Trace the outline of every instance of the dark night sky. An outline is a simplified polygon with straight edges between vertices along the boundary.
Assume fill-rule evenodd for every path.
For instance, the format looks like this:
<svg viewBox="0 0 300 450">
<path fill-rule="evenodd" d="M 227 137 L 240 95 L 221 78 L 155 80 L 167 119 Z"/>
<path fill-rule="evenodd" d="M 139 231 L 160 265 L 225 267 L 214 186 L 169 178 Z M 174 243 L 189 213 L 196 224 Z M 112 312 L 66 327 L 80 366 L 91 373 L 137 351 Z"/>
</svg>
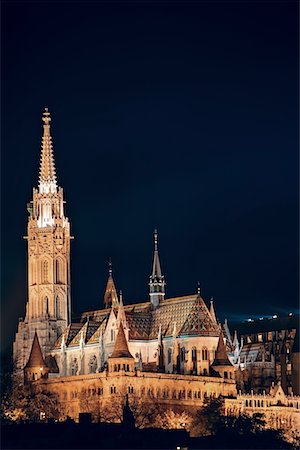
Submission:
<svg viewBox="0 0 300 450">
<path fill-rule="evenodd" d="M 32 187 L 37 185 L 43 107 L 48 106 L 52 116 L 52 133 L 59 184 L 65 189 L 66 209 L 75 239 L 72 244 L 72 300 L 74 317 L 84 310 L 102 307 L 102 299 L 107 277 L 107 259 L 112 257 L 117 288 L 123 290 L 125 303 L 147 300 L 148 282 L 152 259 L 152 230 L 157 225 L 160 237 L 160 256 L 167 283 L 167 297 L 194 293 L 199 279 L 204 299 L 214 295 L 218 317 L 234 319 L 267 314 L 284 314 L 298 309 L 298 9 L 297 2 L 260 2 L 130 3 L 6 3 L 2 9 L 2 290 L 3 349 L 9 351 L 19 315 L 23 317 L 27 295 L 26 274 L 26 242 L 21 239 L 26 233 L 27 214 L 25 205 L 32 197 Z"/>
</svg>

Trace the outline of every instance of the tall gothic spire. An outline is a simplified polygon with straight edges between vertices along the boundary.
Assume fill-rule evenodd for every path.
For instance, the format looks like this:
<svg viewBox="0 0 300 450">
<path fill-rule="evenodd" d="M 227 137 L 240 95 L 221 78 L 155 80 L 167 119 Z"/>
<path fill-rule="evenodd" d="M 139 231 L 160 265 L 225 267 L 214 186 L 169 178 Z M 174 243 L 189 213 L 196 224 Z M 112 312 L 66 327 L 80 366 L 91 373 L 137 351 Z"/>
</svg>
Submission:
<svg viewBox="0 0 300 450">
<path fill-rule="evenodd" d="M 108 267 L 109 269 L 109 275 L 108 279 L 104 296 L 104 300 L 105 308 L 116 307 L 119 305 L 117 293 L 112 275 L 112 263 L 110 259 L 109 261 Z"/>
<path fill-rule="evenodd" d="M 150 276 L 150 284 L 149 282 L 150 290 L 150 300 L 154 307 L 157 307 L 160 301 L 164 299 L 165 293 L 165 284 L 164 277 L 162 274 L 159 257 L 158 250 L 158 234 L 156 228 L 154 231 L 154 254 L 152 272 Z"/>
<path fill-rule="evenodd" d="M 39 192 L 43 194 L 46 193 L 53 193 L 57 191 L 57 183 L 53 152 L 52 140 L 50 132 L 50 124 L 51 120 L 50 115 L 48 108 L 45 108 L 42 119 L 44 123 L 43 127 L 44 131 L 43 130 L 42 144 L 40 165 L 39 180 Z"/>
</svg>

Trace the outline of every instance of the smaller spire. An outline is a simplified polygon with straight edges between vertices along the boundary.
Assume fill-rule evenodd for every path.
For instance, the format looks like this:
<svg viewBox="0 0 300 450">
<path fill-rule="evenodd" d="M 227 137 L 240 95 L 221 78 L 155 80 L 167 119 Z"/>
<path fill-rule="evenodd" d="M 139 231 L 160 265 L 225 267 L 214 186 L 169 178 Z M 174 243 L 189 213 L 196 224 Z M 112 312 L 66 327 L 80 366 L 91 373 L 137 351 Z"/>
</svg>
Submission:
<svg viewBox="0 0 300 450">
<path fill-rule="evenodd" d="M 119 305 L 117 293 L 112 274 L 112 264 L 111 259 L 109 259 L 108 266 L 108 270 L 109 274 L 105 292 L 104 297 L 104 302 L 105 308 L 116 307 Z"/>
<path fill-rule="evenodd" d="M 149 295 L 150 293 L 150 299 L 153 306 L 156 307 L 159 305 L 160 301 L 164 299 L 165 293 L 165 283 L 163 274 L 162 274 L 160 262 L 158 250 L 158 233 L 156 228 L 154 231 L 154 255 L 153 260 L 152 273 L 150 276 L 150 280 L 149 284 L 150 290 Z"/>
</svg>

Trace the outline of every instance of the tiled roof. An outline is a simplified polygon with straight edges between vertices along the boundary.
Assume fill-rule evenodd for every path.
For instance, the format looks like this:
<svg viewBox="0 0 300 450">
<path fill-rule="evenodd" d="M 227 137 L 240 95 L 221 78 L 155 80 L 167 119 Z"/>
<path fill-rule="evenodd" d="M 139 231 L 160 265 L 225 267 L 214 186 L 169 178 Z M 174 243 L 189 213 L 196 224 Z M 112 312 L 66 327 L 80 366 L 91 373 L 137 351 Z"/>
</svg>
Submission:
<svg viewBox="0 0 300 450">
<path fill-rule="evenodd" d="M 54 343 L 54 348 L 56 349 L 61 347 L 63 337 L 64 337 L 65 345 L 68 346 L 73 339 L 81 328 L 82 328 L 83 324 L 81 323 L 75 323 L 68 325 L 68 326 L 60 336 L 57 340 L 55 344 Z"/>
<path fill-rule="evenodd" d="M 70 343 L 69 345 L 70 347 L 79 345 L 81 338 L 82 338 L 85 344 L 86 344 L 93 335 L 97 330 L 99 327 L 99 323 L 95 322 L 87 321 L 81 328 Z"/>
<path fill-rule="evenodd" d="M 141 340 L 156 339 L 161 325 L 161 331 L 162 337 L 172 337 L 175 325 L 177 332 L 177 336 L 187 335 L 219 336 L 220 331 L 219 326 L 212 318 L 204 301 L 198 294 L 193 295 L 173 298 L 161 301 L 158 307 L 153 309 L 150 302 L 146 302 L 137 304 L 124 305 L 124 309 L 129 330 L 129 340 Z M 104 332 L 107 323 L 111 308 L 100 310 L 83 312 L 80 324 L 72 324 L 64 331 L 66 346 L 72 346 L 79 345 L 81 334 L 82 333 L 87 344 L 91 344 L 97 342 L 100 336 L 100 329 Z M 55 348 L 59 348 L 61 344 L 62 335 L 55 344 Z"/>
<path fill-rule="evenodd" d="M 90 344 L 98 343 L 100 338 L 100 334 L 101 332 L 104 334 L 105 329 L 107 321 L 105 318 L 100 322 L 100 326 L 98 322 L 97 324 L 98 326 L 96 330 L 90 338 L 87 343 Z"/>
</svg>

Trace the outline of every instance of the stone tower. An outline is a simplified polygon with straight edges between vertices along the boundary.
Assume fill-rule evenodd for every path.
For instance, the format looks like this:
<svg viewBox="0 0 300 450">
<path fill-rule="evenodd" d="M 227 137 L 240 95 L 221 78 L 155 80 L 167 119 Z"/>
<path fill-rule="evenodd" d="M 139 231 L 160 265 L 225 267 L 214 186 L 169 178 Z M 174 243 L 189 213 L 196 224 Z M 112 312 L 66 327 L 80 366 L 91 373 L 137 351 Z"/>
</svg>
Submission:
<svg viewBox="0 0 300 450">
<path fill-rule="evenodd" d="M 159 305 L 160 301 L 164 300 L 165 294 L 165 284 L 164 277 L 162 274 L 159 256 L 158 251 L 158 234 L 156 228 L 154 231 L 154 254 L 152 272 L 150 276 L 149 289 L 150 300 L 154 308 L 155 308 Z"/>
<path fill-rule="evenodd" d="M 33 199 L 28 205 L 29 214 L 26 239 L 28 247 L 28 298 L 26 309 L 25 320 L 19 319 L 18 329 L 14 345 L 14 361 L 16 372 L 23 370 L 28 360 L 35 332 L 37 333 L 43 355 L 47 354 L 58 337 L 70 322 L 71 307 L 70 290 L 70 234 L 70 223 L 64 212 L 63 188 L 58 187 L 57 183 L 50 129 L 50 114 L 47 108 L 43 114 L 43 132 L 38 189 L 33 188 Z"/>
</svg>

